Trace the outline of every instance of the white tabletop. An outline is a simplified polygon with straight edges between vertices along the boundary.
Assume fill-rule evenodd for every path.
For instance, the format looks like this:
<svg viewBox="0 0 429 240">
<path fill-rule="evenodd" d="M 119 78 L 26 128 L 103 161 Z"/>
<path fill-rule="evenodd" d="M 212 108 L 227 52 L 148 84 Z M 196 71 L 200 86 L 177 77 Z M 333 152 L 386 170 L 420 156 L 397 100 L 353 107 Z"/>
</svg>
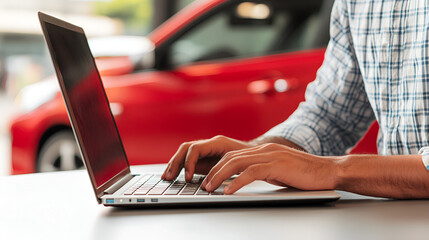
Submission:
<svg viewBox="0 0 429 240">
<path fill-rule="evenodd" d="M 366 197 L 344 192 L 339 192 L 342 198 L 336 203 L 312 206 L 225 208 L 140 209 L 129 210 L 106 207 L 97 204 L 87 173 L 83 171 L 66 172 L 0 177 L 0 239 L 72 239 L 76 240 L 91 239 L 126 239 L 130 237 L 141 239 L 299 239 L 318 239 L 322 240 L 353 239 L 427 239 L 429 232 L 429 200 L 401 201 Z M 153 171 L 163 169 L 163 165 L 133 167 L 134 172 Z"/>
</svg>

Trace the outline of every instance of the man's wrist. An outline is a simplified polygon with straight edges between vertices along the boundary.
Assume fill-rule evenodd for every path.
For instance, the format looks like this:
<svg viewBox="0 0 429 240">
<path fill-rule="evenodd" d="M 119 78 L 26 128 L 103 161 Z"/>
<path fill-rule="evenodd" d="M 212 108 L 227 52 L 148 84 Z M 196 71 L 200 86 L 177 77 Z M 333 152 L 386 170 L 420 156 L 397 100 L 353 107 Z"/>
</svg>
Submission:
<svg viewBox="0 0 429 240">
<path fill-rule="evenodd" d="M 350 155 L 343 155 L 345 156 L 331 157 L 330 157 L 332 161 L 332 176 L 333 188 L 331 189 L 338 190 L 345 190 L 345 179 L 347 179 L 347 175 L 346 177 L 348 171 L 346 170 L 348 165 L 349 165 L 350 159 Z"/>
</svg>

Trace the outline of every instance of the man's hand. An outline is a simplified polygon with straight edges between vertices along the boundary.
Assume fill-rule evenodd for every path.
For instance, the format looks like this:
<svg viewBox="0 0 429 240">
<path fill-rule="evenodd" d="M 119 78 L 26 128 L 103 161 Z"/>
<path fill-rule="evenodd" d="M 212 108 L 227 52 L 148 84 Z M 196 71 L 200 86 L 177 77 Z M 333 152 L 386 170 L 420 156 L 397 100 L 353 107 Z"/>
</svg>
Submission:
<svg viewBox="0 0 429 240">
<path fill-rule="evenodd" d="M 183 143 L 169 162 L 167 167 L 161 178 L 168 180 L 172 180 L 176 178 L 180 172 L 182 168 L 185 168 L 185 180 L 190 181 L 194 173 L 203 174 L 207 174 L 218 161 L 228 152 L 248 148 L 254 146 L 253 144 L 237 140 L 222 136 L 217 136 L 210 139 Z"/>
<path fill-rule="evenodd" d="M 235 174 L 239 174 L 224 190 L 224 194 L 232 194 L 244 186 L 256 180 L 263 180 L 273 184 L 284 186 L 289 186 L 304 190 L 320 190 L 335 189 L 336 185 L 336 174 L 337 164 L 336 158 L 329 158 L 316 156 L 282 145 L 270 143 L 263 145 L 245 149 L 228 152 L 222 158 L 211 170 L 204 181 L 202 187 L 209 191 L 214 191 L 226 180 Z"/>
<path fill-rule="evenodd" d="M 167 168 L 162 177 L 167 180 L 172 180 L 176 178 L 180 171 L 184 167 L 187 182 L 191 180 L 194 173 L 208 174 L 202 185 L 208 191 L 213 191 L 221 185 L 223 181 L 234 175 L 239 174 L 223 191 L 227 194 L 232 194 L 244 186 L 256 180 L 263 180 L 276 185 L 293 187 L 304 190 L 323 190 L 334 189 L 347 191 L 369 196 L 397 198 L 422 198 L 429 199 L 429 174 L 422 162 L 420 155 L 381 156 L 377 155 L 350 155 L 334 157 L 322 157 L 306 153 L 297 145 L 280 137 L 261 137 L 250 142 L 244 142 L 222 136 L 218 136 L 211 139 L 184 143 L 170 161 Z"/>
<path fill-rule="evenodd" d="M 306 190 L 311 190 L 334 189 L 335 185 L 335 164 L 334 160 L 316 156 L 292 148 L 299 148 L 300 147 L 290 142 L 281 142 L 282 144 L 269 143 L 263 144 L 257 139 L 251 142 L 244 142 L 222 136 L 217 136 L 207 140 L 205 140 L 183 143 L 170 161 L 162 177 L 163 179 L 172 180 L 176 178 L 182 168 L 185 168 L 185 177 L 187 181 L 191 180 L 194 173 L 203 174 L 208 174 L 202 186 L 209 191 L 213 191 L 221 185 L 223 181 L 236 174 L 241 174 L 223 191 L 227 194 L 231 194 L 246 185 L 256 180 L 264 180 L 270 183 L 282 186 L 289 186 Z M 269 141 L 280 141 L 272 138 Z"/>
</svg>

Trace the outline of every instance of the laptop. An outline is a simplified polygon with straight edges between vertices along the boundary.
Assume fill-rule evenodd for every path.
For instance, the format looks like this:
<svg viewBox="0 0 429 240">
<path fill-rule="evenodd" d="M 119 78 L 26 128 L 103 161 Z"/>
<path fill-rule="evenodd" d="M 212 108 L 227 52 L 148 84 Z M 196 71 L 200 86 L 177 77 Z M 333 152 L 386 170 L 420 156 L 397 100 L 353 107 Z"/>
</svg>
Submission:
<svg viewBox="0 0 429 240">
<path fill-rule="evenodd" d="M 339 199 L 339 195 L 334 191 L 303 191 L 275 186 L 262 181 L 256 181 L 246 186 L 234 194 L 230 195 L 223 195 L 222 189 L 230 180 L 225 181 L 220 188 L 213 192 L 207 192 L 199 186 L 205 176 L 195 175 L 191 182 L 185 182 L 183 173 L 173 181 L 160 180 L 161 173 L 132 173 L 127 158 L 102 82 L 84 32 L 82 28 L 40 12 L 39 17 L 45 39 L 48 46 L 71 123 L 73 131 L 92 184 L 98 203 L 108 206 L 118 206 L 122 207 L 133 206 L 179 206 L 183 205 L 194 206 L 206 205 L 211 206 L 229 204 L 237 205 L 260 204 L 265 206 L 274 203 L 284 204 L 333 201 Z"/>
</svg>

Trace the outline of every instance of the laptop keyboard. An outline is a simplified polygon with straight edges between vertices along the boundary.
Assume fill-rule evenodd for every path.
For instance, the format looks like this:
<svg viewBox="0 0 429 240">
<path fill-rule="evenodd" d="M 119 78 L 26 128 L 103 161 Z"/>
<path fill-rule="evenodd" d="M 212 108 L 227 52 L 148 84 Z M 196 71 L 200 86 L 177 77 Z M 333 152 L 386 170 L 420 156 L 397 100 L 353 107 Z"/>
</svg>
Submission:
<svg viewBox="0 0 429 240">
<path fill-rule="evenodd" d="M 200 188 L 201 183 L 204 179 L 204 176 L 194 176 L 190 182 L 186 182 L 183 175 L 179 176 L 176 180 L 172 181 L 161 180 L 161 175 L 143 175 L 136 183 L 124 192 L 124 195 L 223 195 L 223 191 L 208 192 Z"/>
</svg>

